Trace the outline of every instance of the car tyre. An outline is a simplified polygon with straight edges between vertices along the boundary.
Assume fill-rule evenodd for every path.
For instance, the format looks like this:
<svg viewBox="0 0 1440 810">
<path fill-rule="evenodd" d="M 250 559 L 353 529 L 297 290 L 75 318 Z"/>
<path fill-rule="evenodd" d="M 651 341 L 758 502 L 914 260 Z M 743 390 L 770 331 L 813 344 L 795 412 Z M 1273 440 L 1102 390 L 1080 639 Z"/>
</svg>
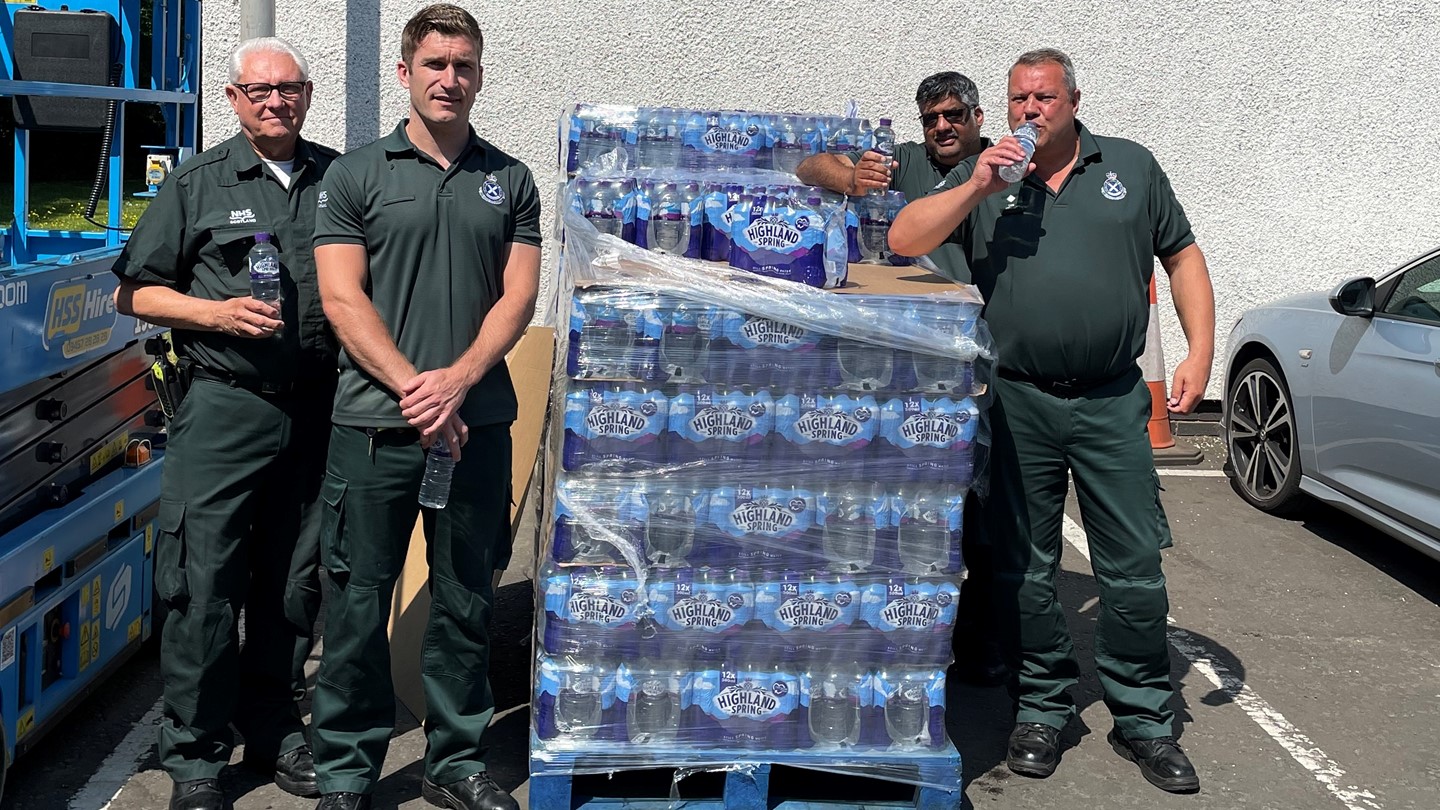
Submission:
<svg viewBox="0 0 1440 810">
<path fill-rule="evenodd" d="M 1283 377 L 1272 362 L 1262 357 L 1247 362 L 1236 375 L 1227 395 L 1225 418 L 1225 433 L 1229 475 L 1232 487 L 1241 498 L 1260 510 L 1279 515 L 1292 512 L 1300 501 L 1300 452 L 1293 400 Z"/>
</svg>

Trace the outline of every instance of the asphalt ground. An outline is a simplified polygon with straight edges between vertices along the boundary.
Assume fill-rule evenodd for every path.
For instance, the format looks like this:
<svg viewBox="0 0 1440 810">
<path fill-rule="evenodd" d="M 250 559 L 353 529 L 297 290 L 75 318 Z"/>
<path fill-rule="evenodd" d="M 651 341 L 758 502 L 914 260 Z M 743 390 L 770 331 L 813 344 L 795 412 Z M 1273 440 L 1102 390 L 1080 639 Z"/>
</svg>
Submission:
<svg viewBox="0 0 1440 810">
<path fill-rule="evenodd" d="M 1350 810 L 1433 810 L 1440 800 L 1440 565 L 1331 508 L 1313 504 L 1297 519 L 1271 518 L 1244 505 L 1219 474 L 1219 443 L 1200 438 L 1209 458 L 1203 467 L 1163 472 L 1164 501 L 1177 543 L 1165 559 L 1171 605 L 1171 657 L 1182 743 L 1201 773 L 1202 789 L 1195 795 L 1170 796 L 1144 782 L 1135 766 L 1114 754 L 1104 739 L 1110 724 L 1093 671 L 1091 642 L 1098 605 L 1096 585 L 1083 552 L 1086 541 L 1072 502 L 1060 591 L 1085 674 L 1074 693 L 1082 715 L 1065 733 L 1063 759 L 1057 774 L 1043 781 L 1011 775 L 1002 762 L 1012 716 L 1005 691 L 950 684 L 949 730 L 963 756 L 967 808 L 1344 808 Z M 160 682 L 153 644 L 115 674 L 11 770 L 2 810 L 147 810 L 166 807 L 171 783 L 157 765 L 153 742 Z M 520 549 L 498 595 L 492 680 L 500 708 L 491 735 L 490 771 L 525 804 L 532 598 L 526 549 Z M 413 718 L 401 708 L 375 807 L 428 808 L 418 797 L 424 739 Z M 221 779 L 237 810 L 309 810 L 315 802 L 289 796 L 259 776 L 234 766 Z M 798 791 L 837 779 L 793 779 Z"/>
</svg>

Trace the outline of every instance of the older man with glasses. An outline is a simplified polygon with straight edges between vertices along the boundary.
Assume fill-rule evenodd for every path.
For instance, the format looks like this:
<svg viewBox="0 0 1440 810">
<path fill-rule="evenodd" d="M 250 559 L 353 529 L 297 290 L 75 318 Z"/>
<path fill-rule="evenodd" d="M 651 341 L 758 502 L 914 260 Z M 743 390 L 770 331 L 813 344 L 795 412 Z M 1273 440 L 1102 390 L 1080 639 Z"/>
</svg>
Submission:
<svg viewBox="0 0 1440 810">
<path fill-rule="evenodd" d="M 321 306 L 311 245 L 322 176 L 339 153 L 299 137 L 313 93 L 305 58 L 281 39 L 263 38 L 243 42 L 231 57 L 225 94 L 238 119 L 239 133 L 182 164 L 163 185 L 112 269 L 121 279 L 116 302 L 121 311 L 171 328 L 175 350 L 191 385 L 170 422 L 156 545 L 155 588 L 170 610 L 162 632 L 163 717 L 159 730 L 159 761 L 175 782 L 170 810 L 216 810 L 228 806 L 216 780 L 231 758 L 234 725 L 245 737 L 245 761 L 297 796 L 316 794 L 316 773 L 297 701 L 306 693 L 303 667 L 313 645 L 313 629 L 320 603 L 318 564 L 319 501 L 337 373 L 336 350 Z M 279 301 L 253 299 L 246 254 L 262 238 L 279 250 Z M 245 611 L 245 645 L 239 644 L 239 615 Z"/>
<path fill-rule="evenodd" d="M 953 168 L 991 145 L 980 133 L 984 120 L 975 83 L 964 75 L 951 71 L 929 76 L 920 83 L 916 96 L 924 137 L 923 143 L 909 142 L 897 144 L 893 162 L 888 168 L 875 151 L 866 151 L 856 164 L 848 156 L 825 153 L 806 158 L 796 170 L 802 182 L 850 195 L 862 195 L 878 187 L 902 192 L 910 202 L 919 199 L 936 187 Z M 942 245 L 929 256 L 946 276 L 959 281 L 969 281 L 969 269 L 963 255 L 951 245 Z"/>
</svg>

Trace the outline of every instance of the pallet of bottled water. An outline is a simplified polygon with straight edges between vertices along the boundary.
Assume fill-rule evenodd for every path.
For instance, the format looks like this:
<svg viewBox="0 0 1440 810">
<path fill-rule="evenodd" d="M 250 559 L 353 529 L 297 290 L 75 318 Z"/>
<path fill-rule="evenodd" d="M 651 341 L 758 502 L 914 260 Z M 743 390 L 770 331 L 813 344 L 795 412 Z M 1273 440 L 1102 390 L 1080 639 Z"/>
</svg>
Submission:
<svg viewBox="0 0 1440 810">
<path fill-rule="evenodd" d="M 976 449 L 988 441 L 983 418 L 990 344 L 973 291 L 902 297 L 840 295 L 625 247 L 619 250 L 567 243 L 568 280 L 547 450 L 547 507 L 537 586 L 537 652 L 531 758 L 535 773 L 587 773 L 655 767 L 694 767 L 741 762 L 800 765 L 959 790 L 958 756 L 945 731 L 945 678 L 963 574 L 960 545 L 964 499 L 976 476 Z"/>
</svg>

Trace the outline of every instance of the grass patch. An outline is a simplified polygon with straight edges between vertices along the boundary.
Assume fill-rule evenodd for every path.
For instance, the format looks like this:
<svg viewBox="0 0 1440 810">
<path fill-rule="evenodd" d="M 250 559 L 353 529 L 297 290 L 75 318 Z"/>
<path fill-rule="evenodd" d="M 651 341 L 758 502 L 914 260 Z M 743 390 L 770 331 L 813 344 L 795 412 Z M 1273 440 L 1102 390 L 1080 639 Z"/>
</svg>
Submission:
<svg viewBox="0 0 1440 810">
<path fill-rule="evenodd" d="M 90 189 L 89 184 L 73 182 L 32 182 L 30 187 L 29 228 L 36 230 L 96 231 L 101 229 L 84 219 L 83 215 Z M 123 200 L 122 227 L 132 228 L 151 201 L 147 198 L 127 197 Z M 0 227 L 9 227 L 14 220 L 13 193 L 0 194 Z M 97 222 L 108 223 L 108 200 L 101 198 L 94 217 Z"/>
</svg>

